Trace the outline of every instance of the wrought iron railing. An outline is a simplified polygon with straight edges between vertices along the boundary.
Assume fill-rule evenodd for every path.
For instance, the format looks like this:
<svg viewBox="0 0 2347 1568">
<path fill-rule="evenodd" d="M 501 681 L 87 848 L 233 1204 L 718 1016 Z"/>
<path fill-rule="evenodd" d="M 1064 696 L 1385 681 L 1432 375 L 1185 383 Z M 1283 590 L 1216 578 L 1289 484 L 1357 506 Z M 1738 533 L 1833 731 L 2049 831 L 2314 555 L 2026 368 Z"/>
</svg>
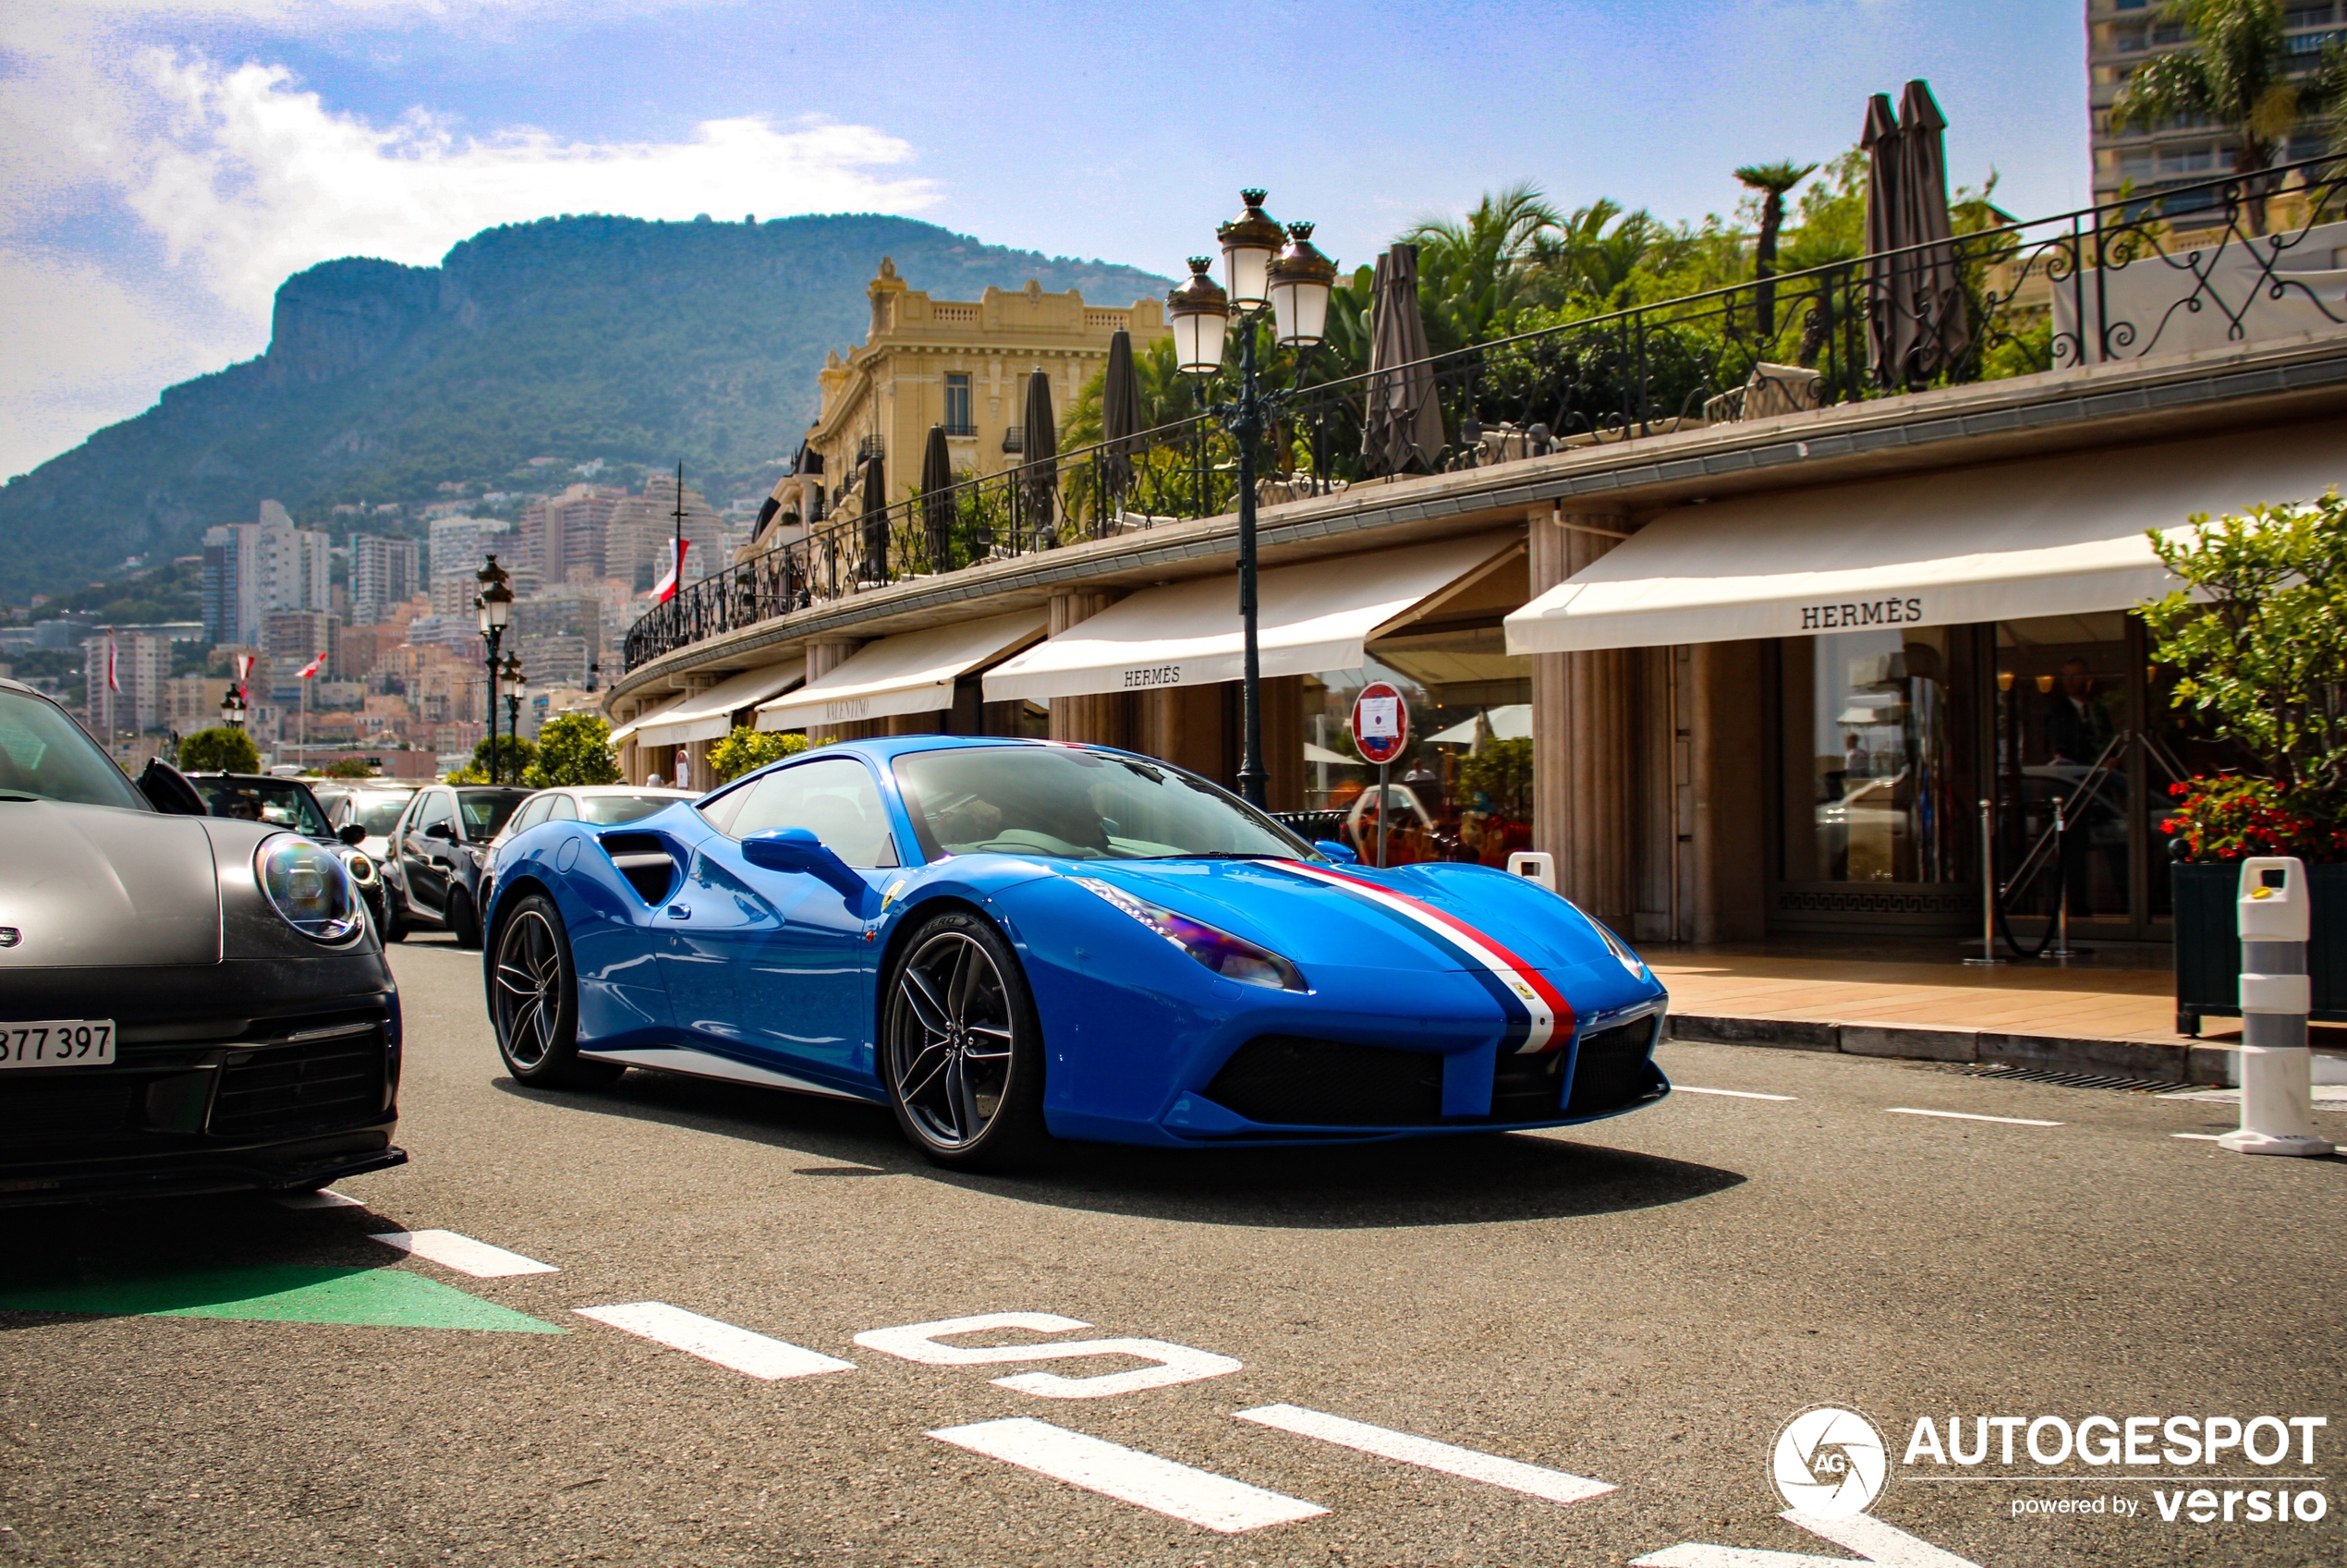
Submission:
<svg viewBox="0 0 2347 1568">
<path fill-rule="evenodd" d="M 2347 303 L 2295 274 L 2334 261 L 2317 226 L 2347 209 L 2347 175 L 2313 160 L 2247 178 L 2230 176 L 2159 192 L 2157 210 L 2134 198 L 2040 220 L 1993 224 L 1950 238 L 1565 321 L 1436 356 L 1409 369 L 1440 407 L 1441 444 L 1410 471 L 1456 471 L 1695 427 L 1744 421 L 1946 385 L 2151 355 L 2209 340 L 2245 341 L 2278 306 L 2297 311 L 2293 329 L 2347 322 Z M 690 585 L 641 617 L 626 637 L 628 669 L 699 641 L 854 593 L 1232 509 L 1237 464 L 1230 437 L 1204 414 L 968 479 L 878 508 L 819 520 L 803 536 Z M 1264 505 L 1382 480 L 1363 451 L 1371 395 L 1388 399 L 1397 371 L 1330 375 L 1322 363 L 1264 355 L 1288 391 L 1266 441 L 1257 499 Z"/>
</svg>

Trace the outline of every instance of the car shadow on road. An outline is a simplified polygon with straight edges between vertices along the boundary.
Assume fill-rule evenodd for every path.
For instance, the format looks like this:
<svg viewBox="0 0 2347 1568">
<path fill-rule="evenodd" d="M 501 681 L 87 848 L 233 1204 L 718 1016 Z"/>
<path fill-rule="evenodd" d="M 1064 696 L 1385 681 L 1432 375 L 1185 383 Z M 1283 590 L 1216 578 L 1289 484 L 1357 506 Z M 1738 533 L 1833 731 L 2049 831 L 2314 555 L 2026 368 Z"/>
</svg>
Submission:
<svg viewBox="0 0 2347 1568">
<path fill-rule="evenodd" d="M 1056 1208 L 1205 1223 L 1307 1229 L 1389 1228 L 1586 1217 L 1675 1205 L 1738 1185 L 1746 1178 L 1733 1171 L 1583 1141 L 1575 1128 L 1535 1134 L 1478 1133 L 1370 1145 L 1166 1150 L 1099 1144 L 1064 1143 L 1032 1168 L 1012 1174 L 967 1174 L 932 1166 L 906 1145 L 888 1111 L 876 1106 L 636 1070 L 607 1089 L 577 1093 L 537 1090 L 501 1076 L 495 1086 L 517 1097 L 595 1113 L 647 1120 L 798 1151 L 839 1163 L 798 1171 L 807 1178 L 884 1176 L 916 1179 Z M 1597 1124 L 1586 1134 L 1601 1138 L 1609 1124 Z"/>
</svg>

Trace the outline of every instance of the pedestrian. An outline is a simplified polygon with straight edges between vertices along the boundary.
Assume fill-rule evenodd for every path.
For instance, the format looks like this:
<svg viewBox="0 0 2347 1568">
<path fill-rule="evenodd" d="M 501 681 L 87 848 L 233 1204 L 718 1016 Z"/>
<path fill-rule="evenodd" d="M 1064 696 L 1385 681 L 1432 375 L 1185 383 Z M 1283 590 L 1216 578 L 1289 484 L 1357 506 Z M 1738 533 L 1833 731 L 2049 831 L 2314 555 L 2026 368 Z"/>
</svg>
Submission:
<svg viewBox="0 0 2347 1568">
<path fill-rule="evenodd" d="M 691 789 L 691 765 L 688 748 L 679 745 L 675 754 L 675 772 L 676 787 L 683 789 Z"/>
</svg>

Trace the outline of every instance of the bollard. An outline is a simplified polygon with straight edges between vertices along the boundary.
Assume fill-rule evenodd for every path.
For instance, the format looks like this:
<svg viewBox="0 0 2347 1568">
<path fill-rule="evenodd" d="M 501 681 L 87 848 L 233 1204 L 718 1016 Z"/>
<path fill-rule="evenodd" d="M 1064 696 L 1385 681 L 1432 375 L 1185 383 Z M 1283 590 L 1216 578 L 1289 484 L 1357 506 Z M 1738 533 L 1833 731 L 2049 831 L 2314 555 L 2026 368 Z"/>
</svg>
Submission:
<svg viewBox="0 0 2347 1568">
<path fill-rule="evenodd" d="M 1506 869 L 1509 873 L 1533 879 L 1549 891 L 1557 892 L 1553 856 L 1547 852 L 1520 851 L 1510 853 Z"/>
<path fill-rule="evenodd" d="M 2226 1149 L 2251 1154 L 2326 1156 L 2333 1146 L 2316 1136 L 2312 1122 L 2311 1063 L 2307 1034 L 2312 989 L 2305 966 L 2311 916 L 2303 863 L 2294 857 L 2253 857 L 2243 863 L 2237 906 L 2242 954 L 2240 997 L 2244 1021 L 2241 1075 L 2241 1127 L 2217 1140 Z"/>
<path fill-rule="evenodd" d="M 1966 957 L 1961 961 L 1965 965 L 1985 966 L 2001 965 L 2009 961 L 1997 956 L 1995 857 L 1993 802 L 1984 797 L 1978 803 L 1981 825 L 1983 954 L 1977 957 Z"/>
</svg>

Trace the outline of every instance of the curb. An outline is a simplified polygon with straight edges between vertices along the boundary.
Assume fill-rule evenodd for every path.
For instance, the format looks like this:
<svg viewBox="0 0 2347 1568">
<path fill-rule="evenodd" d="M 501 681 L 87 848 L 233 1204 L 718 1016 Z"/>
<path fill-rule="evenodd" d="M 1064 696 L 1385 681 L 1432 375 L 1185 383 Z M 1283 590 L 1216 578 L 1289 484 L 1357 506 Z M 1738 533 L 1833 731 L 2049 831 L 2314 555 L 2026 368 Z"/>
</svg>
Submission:
<svg viewBox="0 0 2347 1568">
<path fill-rule="evenodd" d="M 1878 1025 L 1672 1014 L 1667 1022 L 1667 1039 L 1676 1042 L 1737 1045 L 1920 1061 L 2015 1066 L 2044 1070 L 2123 1076 L 2150 1081 L 2224 1087 L 2233 1083 L 2234 1049 L 2228 1047 Z"/>
</svg>

